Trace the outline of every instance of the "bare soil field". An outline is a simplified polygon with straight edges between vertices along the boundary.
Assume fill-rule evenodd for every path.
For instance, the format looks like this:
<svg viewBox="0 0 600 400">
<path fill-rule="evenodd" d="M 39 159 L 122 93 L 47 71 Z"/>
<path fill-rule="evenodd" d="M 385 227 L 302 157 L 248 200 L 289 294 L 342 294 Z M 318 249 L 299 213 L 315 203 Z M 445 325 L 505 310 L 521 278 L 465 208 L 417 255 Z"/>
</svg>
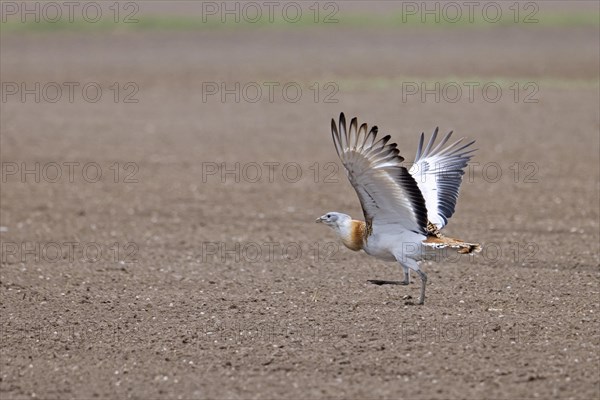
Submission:
<svg viewBox="0 0 600 400">
<path fill-rule="evenodd" d="M 0 69 L 4 92 L 1 114 L 2 189 L 0 196 L 2 259 L 0 270 L 0 396 L 4 399 L 45 398 L 469 398 L 596 398 L 600 395 L 599 280 L 599 36 L 597 27 L 512 27 L 489 29 L 353 29 L 331 28 L 86 33 L 2 34 Z M 446 231 L 449 235 L 483 243 L 483 253 L 422 265 L 430 278 L 425 306 L 408 306 L 405 300 L 418 297 L 419 285 L 383 287 L 368 285 L 367 279 L 401 279 L 401 268 L 343 248 L 328 229 L 314 223 L 316 217 L 334 209 L 362 219 L 360 206 L 336 156 L 329 131 L 330 119 L 343 111 L 392 135 L 408 162 L 413 159 L 420 132 L 430 133 L 436 128 L 476 139 L 478 150 L 465 177 L 456 211 Z M 40 84 L 39 96 L 8 95 L 6 82 Z M 68 82 L 75 82 L 72 102 L 68 98 Z"/>
</svg>

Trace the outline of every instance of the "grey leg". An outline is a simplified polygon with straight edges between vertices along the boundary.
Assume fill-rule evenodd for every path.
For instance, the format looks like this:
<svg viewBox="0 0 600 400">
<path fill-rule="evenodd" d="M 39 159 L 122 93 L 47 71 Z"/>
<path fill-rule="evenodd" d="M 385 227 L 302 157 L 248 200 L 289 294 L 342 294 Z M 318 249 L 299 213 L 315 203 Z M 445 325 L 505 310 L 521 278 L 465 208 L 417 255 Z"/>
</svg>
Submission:
<svg viewBox="0 0 600 400">
<path fill-rule="evenodd" d="M 425 295 L 425 291 L 427 280 L 427 276 L 424 272 L 419 269 L 415 271 L 418 273 L 418 274 L 421 280 L 421 291 L 418 303 L 416 304 L 423 305 L 424 303 Z"/>
<path fill-rule="evenodd" d="M 409 270 L 412 270 L 418 274 L 421 280 L 421 291 L 419 299 L 417 304 L 421 305 L 424 304 L 426 283 L 427 283 L 427 276 L 424 272 L 420 270 L 418 263 L 416 260 L 405 256 L 400 254 L 396 256 L 396 258 L 403 268 L 404 272 L 404 280 L 402 284 L 408 284 L 409 280 Z M 413 303 L 407 303 L 410 304 L 415 304 Z"/>
<path fill-rule="evenodd" d="M 409 283 L 409 268 L 404 266 L 402 266 L 404 274 L 404 279 L 402 283 L 404 285 L 408 285 Z"/>
</svg>

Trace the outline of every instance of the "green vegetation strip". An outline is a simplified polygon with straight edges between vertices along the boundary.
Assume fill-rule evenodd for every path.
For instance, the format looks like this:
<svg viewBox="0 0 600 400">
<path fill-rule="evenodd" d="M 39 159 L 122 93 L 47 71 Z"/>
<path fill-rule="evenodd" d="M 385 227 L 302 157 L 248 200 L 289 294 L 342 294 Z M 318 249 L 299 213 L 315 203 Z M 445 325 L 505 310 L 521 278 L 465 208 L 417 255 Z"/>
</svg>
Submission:
<svg viewBox="0 0 600 400">
<path fill-rule="evenodd" d="M 429 90 L 446 90 L 451 91 L 458 86 L 465 94 L 471 89 L 480 91 L 485 87 L 496 86 L 506 90 L 535 92 L 540 89 L 548 88 L 569 89 L 582 89 L 587 88 L 596 89 L 600 88 L 600 80 L 596 78 L 584 79 L 567 79 L 556 77 L 520 78 L 500 77 L 452 77 L 435 78 L 409 77 L 388 78 L 346 79 L 331 80 L 342 90 L 372 90 L 401 89 L 411 92 L 417 90 L 417 94 Z"/>
<path fill-rule="evenodd" d="M 526 28 L 545 27 L 573 27 L 600 26 L 600 15 L 596 13 L 541 13 L 530 16 L 520 15 L 515 22 L 515 15 L 505 15 L 496 22 L 486 21 L 483 17 L 475 15 L 471 20 L 466 16 L 455 21 L 439 17 L 439 22 L 435 22 L 435 16 L 429 16 L 424 23 L 419 15 L 408 15 L 399 12 L 384 15 L 364 14 L 336 14 L 330 17 L 322 15 L 318 17 L 318 22 L 315 22 L 315 16 L 307 13 L 294 23 L 277 16 L 271 21 L 266 16 L 253 23 L 240 18 L 238 23 L 233 16 L 228 17 L 225 22 L 221 22 L 220 15 L 206 16 L 203 21 L 203 16 L 146 16 L 139 14 L 125 22 L 114 22 L 112 17 L 104 16 L 96 22 L 89 22 L 83 19 L 74 19 L 62 18 L 53 23 L 41 17 L 39 22 L 35 22 L 31 16 L 26 16 L 26 22 L 21 22 L 19 15 L 13 16 L 0 23 L 0 30 L 5 33 L 71 31 L 77 32 L 96 31 L 184 30 L 221 30 L 261 28 L 269 28 L 290 29 L 308 27 L 382 28 L 391 29 L 413 28 L 432 29 L 477 28 L 483 29 L 499 27 L 518 26 Z"/>
</svg>

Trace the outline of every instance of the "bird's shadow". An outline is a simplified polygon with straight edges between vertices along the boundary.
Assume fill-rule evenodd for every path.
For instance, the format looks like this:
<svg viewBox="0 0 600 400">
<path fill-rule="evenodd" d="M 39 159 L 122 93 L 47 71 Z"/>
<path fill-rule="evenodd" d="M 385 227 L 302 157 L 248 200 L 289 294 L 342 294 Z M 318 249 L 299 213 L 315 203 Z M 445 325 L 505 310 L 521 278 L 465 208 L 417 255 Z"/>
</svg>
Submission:
<svg viewBox="0 0 600 400">
<path fill-rule="evenodd" d="M 408 285 L 409 283 L 405 281 L 380 280 L 367 280 L 368 283 L 373 284 L 378 286 L 387 285 Z M 412 297 L 411 295 L 405 295 L 402 300 L 407 300 L 403 303 L 406 305 L 419 305 L 421 304 L 411 301 Z"/>
<path fill-rule="evenodd" d="M 380 280 L 367 280 L 368 283 L 374 284 L 379 286 L 386 285 L 408 285 L 408 283 L 404 281 L 381 280 Z"/>
</svg>

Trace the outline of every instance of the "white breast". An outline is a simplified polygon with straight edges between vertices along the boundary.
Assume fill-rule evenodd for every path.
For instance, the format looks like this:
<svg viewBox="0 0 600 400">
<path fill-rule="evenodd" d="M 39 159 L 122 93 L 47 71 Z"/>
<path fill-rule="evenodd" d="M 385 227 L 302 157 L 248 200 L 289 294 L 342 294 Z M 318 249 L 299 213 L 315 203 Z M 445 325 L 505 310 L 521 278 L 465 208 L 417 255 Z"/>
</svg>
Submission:
<svg viewBox="0 0 600 400">
<path fill-rule="evenodd" d="M 425 238 L 424 235 L 408 231 L 398 231 L 396 225 L 394 230 L 384 228 L 376 230 L 370 235 L 364 248 L 366 253 L 377 258 L 388 261 L 396 261 L 399 255 L 420 260 L 423 248 L 422 242 Z"/>
</svg>

